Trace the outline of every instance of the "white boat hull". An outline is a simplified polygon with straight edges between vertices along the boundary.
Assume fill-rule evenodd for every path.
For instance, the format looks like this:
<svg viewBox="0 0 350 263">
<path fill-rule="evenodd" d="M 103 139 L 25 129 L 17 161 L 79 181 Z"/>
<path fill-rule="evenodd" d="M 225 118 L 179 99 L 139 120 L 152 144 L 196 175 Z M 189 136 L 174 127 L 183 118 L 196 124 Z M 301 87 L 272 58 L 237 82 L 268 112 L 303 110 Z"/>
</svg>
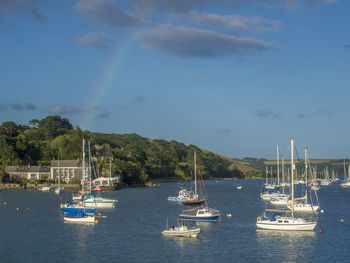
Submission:
<svg viewBox="0 0 350 263">
<path fill-rule="evenodd" d="M 80 217 L 70 217 L 64 216 L 64 220 L 68 222 L 83 223 L 95 223 L 95 216 L 93 215 L 86 215 L 88 216 Z"/>
<path fill-rule="evenodd" d="M 310 204 L 295 204 L 294 207 L 294 211 L 297 212 L 317 212 L 319 210 L 319 206 L 315 205 L 313 206 Z M 286 206 L 290 209 L 292 209 L 292 207 L 290 205 Z"/>
<path fill-rule="evenodd" d="M 284 223 L 279 223 L 276 219 L 276 221 L 265 220 L 259 221 L 258 220 L 256 224 L 259 229 L 278 230 L 299 231 L 311 231 L 315 228 L 316 224 L 316 222 L 306 222 L 305 220 L 295 219 L 287 219 L 288 223 L 282 222 Z"/>
<path fill-rule="evenodd" d="M 190 229 L 181 229 L 177 228 L 171 229 L 171 228 L 168 230 L 164 230 L 162 233 L 163 236 L 174 236 L 180 237 L 178 236 L 185 237 L 196 237 L 200 232 L 200 228 Z"/>
</svg>

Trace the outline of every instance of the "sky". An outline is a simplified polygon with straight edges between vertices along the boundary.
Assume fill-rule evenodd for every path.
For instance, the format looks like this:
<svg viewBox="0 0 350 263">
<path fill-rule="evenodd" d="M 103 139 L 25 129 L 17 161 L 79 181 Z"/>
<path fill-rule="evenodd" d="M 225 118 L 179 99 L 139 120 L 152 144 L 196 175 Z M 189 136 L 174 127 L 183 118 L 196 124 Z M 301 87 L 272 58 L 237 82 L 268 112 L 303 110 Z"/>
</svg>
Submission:
<svg viewBox="0 0 350 263">
<path fill-rule="evenodd" d="M 271 159 L 276 158 L 276 144 L 280 145 L 280 157 L 288 158 L 290 139 L 294 138 L 300 156 L 307 146 L 310 158 L 350 158 L 350 86 L 350 28 L 350 1 L 341 0 L 124 0 L 0 0 L 0 122 L 13 121 L 19 124 L 26 124 L 33 119 L 42 119 L 49 115 L 59 115 L 85 130 L 106 133 L 136 133 L 143 137 L 179 141 L 234 158 L 254 157 Z"/>
</svg>

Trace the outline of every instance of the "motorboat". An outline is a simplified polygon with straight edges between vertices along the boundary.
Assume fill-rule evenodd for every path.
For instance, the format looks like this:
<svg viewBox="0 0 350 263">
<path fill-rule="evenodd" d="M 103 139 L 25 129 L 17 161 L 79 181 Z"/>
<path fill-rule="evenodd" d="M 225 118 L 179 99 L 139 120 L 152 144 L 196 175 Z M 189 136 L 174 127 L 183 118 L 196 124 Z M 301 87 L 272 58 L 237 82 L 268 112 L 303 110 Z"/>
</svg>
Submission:
<svg viewBox="0 0 350 263">
<path fill-rule="evenodd" d="M 183 212 L 179 215 L 180 219 L 180 220 L 189 221 L 209 222 L 216 222 L 220 215 L 220 213 L 218 210 L 212 209 L 207 206 L 206 207 L 202 206 L 203 207 L 181 211 Z"/>
<path fill-rule="evenodd" d="M 178 226 L 173 226 L 169 228 L 166 230 L 162 231 L 162 235 L 164 236 L 173 237 L 196 237 L 200 232 L 200 228 L 188 228 L 186 224 L 183 222 Z"/>
</svg>

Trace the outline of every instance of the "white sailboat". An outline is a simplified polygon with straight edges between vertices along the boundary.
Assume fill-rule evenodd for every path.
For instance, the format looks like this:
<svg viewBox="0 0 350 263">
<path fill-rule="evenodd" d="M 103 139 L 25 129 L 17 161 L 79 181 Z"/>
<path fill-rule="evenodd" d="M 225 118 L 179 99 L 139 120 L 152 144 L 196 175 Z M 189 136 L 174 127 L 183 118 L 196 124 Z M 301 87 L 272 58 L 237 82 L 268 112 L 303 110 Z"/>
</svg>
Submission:
<svg viewBox="0 0 350 263">
<path fill-rule="evenodd" d="M 294 205 L 294 211 L 299 212 L 312 212 L 310 213 L 317 212 L 319 209 L 319 205 L 314 205 L 311 203 L 309 203 L 308 192 L 307 183 L 308 185 L 308 178 L 307 173 L 308 167 L 307 160 L 308 162 L 307 150 L 305 147 L 305 180 L 306 184 L 305 191 L 305 196 L 304 196 L 300 198 L 294 198 L 294 202 L 293 207 Z M 292 204 L 289 204 L 287 207 L 290 209 L 292 209 Z"/>
<path fill-rule="evenodd" d="M 344 181 L 340 184 L 342 187 L 346 187 L 346 188 L 350 187 L 350 164 L 348 167 L 348 177 L 346 173 L 345 159 L 344 162 Z"/>
<path fill-rule="evenodd" d="M 293 160 L 294 156 L 294 141 L 292 138 L 291 143 L 291 187 L 292 207 L 291 211 L 281 210 L 275 210 L 271 209 L 265 210 L 263 217 L 258 217 L 256 224 L 258 228 L 262 229 L 277 230 L 300 231 L 305 230 L 309 230 L 309 231 L 314 229 L 317 223 L 316 221 L 307 221 L 300 217 L 296 217 L 294 214 L 294 170 L 295 168 Z M 271 212 L 272 214 L 269 218 L 265 217 L 268 212 Z"/>
</svg>

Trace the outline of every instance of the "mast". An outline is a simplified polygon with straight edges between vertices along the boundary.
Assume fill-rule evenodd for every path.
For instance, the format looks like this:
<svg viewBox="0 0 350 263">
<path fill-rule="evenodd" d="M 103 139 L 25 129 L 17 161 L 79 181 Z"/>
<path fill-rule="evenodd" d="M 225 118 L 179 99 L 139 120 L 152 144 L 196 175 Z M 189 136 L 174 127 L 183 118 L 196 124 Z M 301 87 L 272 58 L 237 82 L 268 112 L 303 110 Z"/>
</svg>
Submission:
<svg viewBox="0 0 350 263">
<path fill-rule="evenodd" d="M 304 149 L 305 153 L 305 189 L 306 193 L 305 191 L 306 197 L 306 205 L 308 202 L 307 189 L 308 185 L 307 172 L 308 165 L 307 164 L 307 150 L 306 148 Z"/>
<path fill-rule="evenodd" d="M 294 164 L 293 160 L 294 156 L 294 141 L 295 140 L 291 139 L 291 187 L 292 203 L 292 217 L 294 217 Z"/>
<path fill-rule="evenodd" d="M 85 190 L 85 185 L 84 187 L 85 183 L 85 139 L 83 139 L 82 154 L 83 152 L 82 165 L 82 194 L 84 194 Z"/>
<path fill-rule="evenodd" d="M 277 144 L 277 176 L 278 184 L 277 182 L 278 186 L 280 185 L 279 174 L 279 144 Z"/>
<path fill-rule="evenodd" d="M 265 184 L 267 187 L 268 183 L 268 168 L 266 165 L 266 182 Z"/>
<path fill-rule="evenodd" d="M 282 178 L 283 186 L 282 189 L 284 195 L 285 193 L 285 173 L 284 162 L 284 158 L 282 158 Z"/>
<path fill-rule="evenodd" d="M 91 152 L 90 145 L 90 141 L 88 141 L 88 158 L 89 156 L 88 162 L 88 166 L 89 164 L 88 168 L 90 183 L 90 192 L 91 194 L 93 190 L 92 189 L 92 178 L 91 163 Z"/>
<path fill-rule="evenodd" d="M 196 179 L 197 181 L 196 174 L 196 152 L 194 152 L 194 168 L 195 182 L 195 199 L 197 199 L 197 182 Z"/>
</svg>

